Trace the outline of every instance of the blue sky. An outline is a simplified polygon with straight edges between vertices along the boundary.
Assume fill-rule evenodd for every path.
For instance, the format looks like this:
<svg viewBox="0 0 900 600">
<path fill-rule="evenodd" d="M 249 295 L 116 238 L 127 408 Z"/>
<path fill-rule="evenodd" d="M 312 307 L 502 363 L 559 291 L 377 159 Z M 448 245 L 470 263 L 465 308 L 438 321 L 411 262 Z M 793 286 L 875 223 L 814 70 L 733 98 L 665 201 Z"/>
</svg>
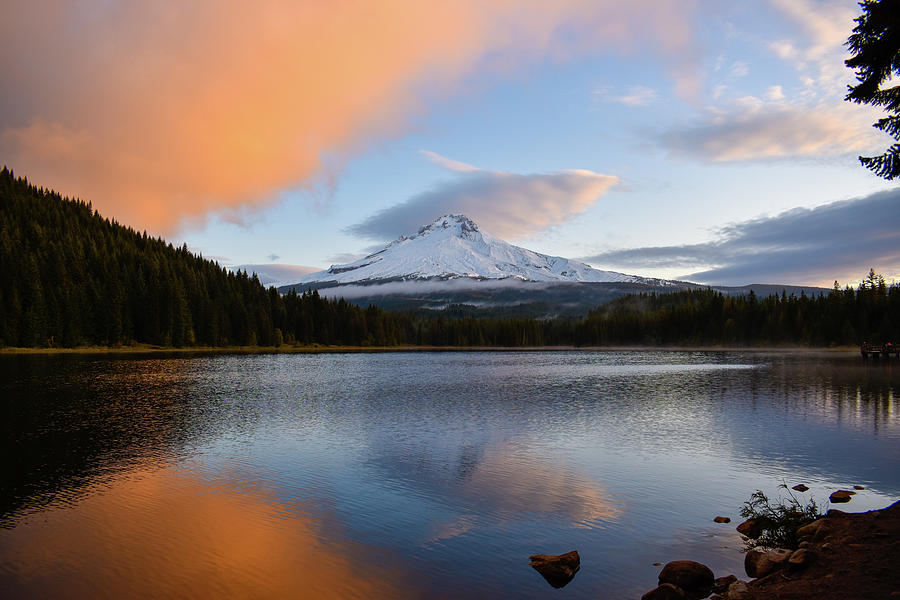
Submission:
<svg viewBox="0 0 900 600">
<path fill-rule="evenodd" d="M 281 264 L 320 269 L 356 258 L 445 212 L 466 212 L 485 229 L 512 242 L 543 253 L 582 259 L 601 269 L 722 284 L 770 283 L 821 284 L 858 281 L 872 266 L 890 279 L 900 279 L 900 211 L 879 192 L 899 189 L 858 166 L 857 155 L 880 153 L 891 140 L 870 127 L 881 113 L 842 101 L 853 74 L 844 65 L 844 43 L 859 9 L 854 1 L 812 0 L 579 2 L 530 3 L 345 3 L 341 17 L 318 5 L 297 16 L 274 9 L 229 23 L 229 5 L 206 7 L 221 14 L 202 41 L 181 46 L 133 23 L 162 19 L 164 32 L 179 32 L 204 15 L 202 1 L 196 14 L 144 14 L 152 8 L 97 2 L 95 18 L 76 32 L 72 15 L 42 16 L 48 34 L 71 42 L 26 60 L 53 78 L 53 51 L 85 54 L 118 75 L 96 83 L 117 101 L 101 114 L 32 99 L 48 84 L 37 75 L 4 72 L 23 94 L 0 103 L 0 152 L 14 169 L 32 180 L 91 200 L 107 215 L 182 243 L 226 265 Z M 56 82 L 75 98 L 92 99 L 86 82 L 56 73 Z M 85 49 L 83 39 L 93 28 L 124 60 Z M 325 32 L 314 47 L 295 41 L 291 27 L 296 17 L 298 32 L 309 25 Z M 207 93 L 193 96 L 177 85 L 182 68 Z M 23 36 L 36 20 L 24 6 L 13 24 Z M 93 142 L 115 157 L 86 165 Z M 133 164 L 152 164 L 154 177 L 141 178 Z M 234 41 L 237 26 L 247 31 L 245 47 Z M 209 77 L 228 56 L 233 68 Z M 162 90 L 156 103 L 148 103 L 146 90 Z M 135 75 L 133 64 L 150 65 Z"/>
</svg>

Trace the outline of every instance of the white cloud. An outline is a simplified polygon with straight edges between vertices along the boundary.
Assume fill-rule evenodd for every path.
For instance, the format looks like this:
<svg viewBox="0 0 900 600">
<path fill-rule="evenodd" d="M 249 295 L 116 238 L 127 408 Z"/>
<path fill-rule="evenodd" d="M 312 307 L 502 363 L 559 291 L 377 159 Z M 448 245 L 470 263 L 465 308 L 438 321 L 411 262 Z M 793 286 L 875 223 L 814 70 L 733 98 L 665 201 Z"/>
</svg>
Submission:
<svg viewBox="0 0 900 600">
<path fill-rule="evenodd" d="M 766 96 L 768 100 L 775 101 L 779 101 L 784 100 L 785 96 L 783 92 L 782 86 L 778 85 L 773 85 L 768 88 Z"/>
<path fill-rule="evenodd" d="M 451 159 L 429 150 L 421 149 L 420 153 L 424 155 L 429 161 L 437 165 L 452 171 L 463 172 L 467 172 L 478 171 L 479 169 L 472 165 Z"/>
<path fill-rule="evenodd" d="M 331 288 L 323 288 L 318 291 L 320 295 L 327 298 L 338 298 L 342 297 L 348 300 L 366 297 L 413 294 L 430 294 L 451 293 L 470 290 L 490 291 L 517 289 L 546 289 L 554 284 L 547 282 L 526 282 L 513 278 L 494 280 L 482 280 L 466 278 L 425 281 L 398 281 L 367 285 L 343 285 Z"/>
<path fill-rule="evenodd" d="M 431 153 L 430 157 L 454 172 L 454 177 L 438 183 L 431 189 L 416 195 L 402 203 L 381 211 L 348 229 L 351 233 L 373 239 L 386 240 L 414 232 L 441 215 L 451 213 L 463 213 L 474 220 L 487 231 L 502 238 L 512 239 L 519 238 L 564 222 L 592 206 L 599 198 L 619 182 L 619 178 L 583 169 L 565 170 L 547 173 L 523 174 L 476 169 L 462 170 L 457 166 L 466 164 Z"/>
<path fill-rule="evenodd" d="M 770 42 L 769 46 L 777 56 L 784 60 L 791 60 L 795 59 L 799 56 L 799 52 L 791 42 L 784 40 Z"/>
<path fill-rule="evenodd" d="M 628 93 L 619 99 L 621 103 L 630 106 L 646 106 L 657 100 L 657 92 L 653 89 L 642 86 L 633 86 Z"/>
<path fill-rule="evenodd" d="M 853 25 L 857 3 L 837 0 L 769 0 L 773 5 L 805 30 L 807 37 L 811 42 L 806 51 L 806 56 L 811 59 L 819 58 L 834 47 L 842 45 L 846 40 Z"/>
<path fill-rule="evenodd" d="M 842 97 L 847 83 L 851 80 L 851 72 L 842 64 L 847 55 L 844 44 L 854 26 L 853 19 L 858 8 L 857 3 L 844 0 L 770 0 L 771 4 L 787 18 L 798 26 L 798 39 L 773 41 L 769 45 L 770 49 L 782 59 L 793 64 L 800 73 L 801 79 L 813 80 L 820 98 Z"/>
<path fill-rule="evenodd" d="M 657 100 L 658 94 L 656 90 L 645 86 L 637 85 L 629 87 L 623 94 L 619 95 L 611 93 L 607 88 L 602 88 L 595 90 L 595 94 L 599 96 L 605 101 L 619 103 L 630 107 L 648 106 Z"/>
<path fill-rule="evenodd" d="M 713 71 L 716 72 L 720 71 L 724 63 L 725 58 L 724 55 L 720 54 L 717 58 L 715 62 L 713 67 Z"/>
<path fill-rule="evenodd" d="M 754 97 L 746 97 L 734 101 L 731 106 L 723 110 L 709 110 L 696 124 L 667 131 L 661 137 L 662 143 L 672 156 L 686 156 L 714 162 L 728 162 L 796 157 L 815 157 L 857 154 L 878 148 L 883 143 L 871 126 L 875 118 L 872 110 L 854 105 L 823 103 L 812 105 L 803 105 L 780 102 L 764 102 Z"/>
<path fill-rule="evenodd" d="M 744 62 L 740 61 L 733 63 L 730 69 L 730 74 L 735 77 L 744 77 L 749 73 L 749 69 L 748 65 Z"/>
</svg>

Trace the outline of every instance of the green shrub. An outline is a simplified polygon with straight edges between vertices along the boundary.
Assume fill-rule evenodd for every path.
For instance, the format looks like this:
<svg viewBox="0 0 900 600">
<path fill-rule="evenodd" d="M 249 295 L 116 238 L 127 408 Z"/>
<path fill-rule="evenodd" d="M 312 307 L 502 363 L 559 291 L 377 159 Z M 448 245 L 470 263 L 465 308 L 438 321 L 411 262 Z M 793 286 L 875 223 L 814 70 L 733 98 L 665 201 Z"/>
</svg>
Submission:
<svg viewBox="0 0 900 600">
<path fill-rule="evenodd" d="M 754 519 L 762 532 L 758 538 L 748 540 L 747 549 L 759 546 L 765 547 L 795 549 L 798 545 L 797 529 L 814 521 L 822 516 L 814 499 L 810 498 L 806 504 L 802 504 L 788 488 L 784 482 L 778 487 L 787 491 L 788 497 L 781 497 L 774 501 L 770 500 L 763 491 L 757 490 L 744 505 L 739 512 L 744 519 Z"/>
</svg>

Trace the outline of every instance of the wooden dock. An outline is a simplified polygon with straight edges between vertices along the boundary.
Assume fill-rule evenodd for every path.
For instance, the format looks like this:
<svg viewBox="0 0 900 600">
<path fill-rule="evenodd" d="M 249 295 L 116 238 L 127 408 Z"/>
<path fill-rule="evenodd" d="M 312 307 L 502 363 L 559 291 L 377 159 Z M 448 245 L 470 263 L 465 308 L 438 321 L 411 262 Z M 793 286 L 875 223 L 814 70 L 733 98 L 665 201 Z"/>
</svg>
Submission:
<svg viewBox="0 0 900 600">
<path fill-rule="evenodd" d="M 871 357 L 876 360 L 882 358 L 889 359 L 892 355 L 900 359 L 900 346 L 897 346 L 889 342 L 879 345 L 864 342 L 860 347 L 860 351 L 863 359 L 867 359 Z"/>
</svg>

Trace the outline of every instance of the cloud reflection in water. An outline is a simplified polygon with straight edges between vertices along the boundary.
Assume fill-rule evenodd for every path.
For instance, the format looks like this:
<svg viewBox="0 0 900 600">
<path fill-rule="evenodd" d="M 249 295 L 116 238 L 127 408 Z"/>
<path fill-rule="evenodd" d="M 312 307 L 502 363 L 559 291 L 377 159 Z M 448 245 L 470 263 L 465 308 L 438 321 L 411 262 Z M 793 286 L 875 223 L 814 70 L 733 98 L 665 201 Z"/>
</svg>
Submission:
<svg viewBox="0 0 900 600">
<path fill-rule="evenodd" d="M 28 523 L 5 533 L 0 550 L 0 586 L 12 597 L 38 590 L 44 598 L 115 597 L 180 598 L 193 597 L 348 598 L 410 598 L 409 573 L 389 562 L 389 556 L 383 549 L 377 553 L 383 560 L 373 561 L 374 553 L 363 545 L 342 539 L 341 532 L 295 510 L 279 506 L 281 500 L 266 491 L 226 482 L 211 482 L 181 469 L 134 471 L 107 489 L 96 490 L 73 507 L 54 507 L 30 519 Z"/>
</svg>

